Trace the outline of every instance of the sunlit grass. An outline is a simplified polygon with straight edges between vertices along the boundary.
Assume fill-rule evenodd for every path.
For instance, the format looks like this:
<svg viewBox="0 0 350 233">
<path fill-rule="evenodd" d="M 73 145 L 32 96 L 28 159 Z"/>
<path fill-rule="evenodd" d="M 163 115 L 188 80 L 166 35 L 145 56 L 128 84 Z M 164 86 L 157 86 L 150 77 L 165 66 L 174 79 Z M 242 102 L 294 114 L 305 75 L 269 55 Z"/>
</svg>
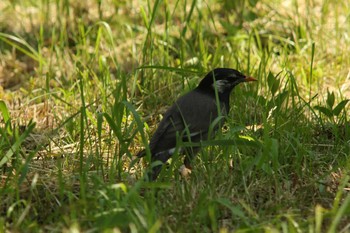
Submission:
<svg viewBox="0 0 350 233">
<path fill-rule="evenodd" d="M 0 110 L 1 114 L 0 137 L 1 200 L 0 209 L 0 228 L 10 231 L 99 231 L 199 232 L 237 231 L 330 232 L 349 232 L 349 174 L 350 134 L 348 102 L 350 95 L 349 87 L 350 47 L 348 22 L 349 3 L 345 1 L 139 1 L 87 1 L 80 3 L 57 0 L 53 1 L 1 1 L 0 6 Z M 132 156 L 144 148 L 166 108 L 178 97 L 195 87 L 206 72 L 216 67 L 231 67 L 257 78 L 259 83 L 238 86 L 231 95 L 231 110 L 223 131 L 215 140 L 203 143 L 204 147 L 196 159 L 191 176 L 187 179 L 180 177 L 178 170 L 182 163 L 181 156 L 173 158 L 168 167 L 161 174 L 158 182 L 150 183 L 144 182 L 143 175 L 147 168 L 147 159 L 137 160 Z"/>
</svg>

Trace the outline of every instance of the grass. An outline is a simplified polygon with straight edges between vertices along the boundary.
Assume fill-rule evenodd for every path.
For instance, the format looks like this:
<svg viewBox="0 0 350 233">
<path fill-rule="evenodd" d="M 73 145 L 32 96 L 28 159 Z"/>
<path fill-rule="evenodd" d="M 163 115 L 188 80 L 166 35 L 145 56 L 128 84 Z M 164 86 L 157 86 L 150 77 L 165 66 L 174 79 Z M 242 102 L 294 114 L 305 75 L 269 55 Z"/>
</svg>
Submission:
<svg viewBox="0 0 350 233">
<path fill-rule="evenodd" d="M 99 1 L 91 0 L 80 3 L 69 1 L 5 1 L 0 2 L 0 120 L 0 159 L 1 181 L 0 226 L 1 232 L 191 232 L 350 232 L 349 166 L 350 142 L 349 107 L 349 5 L 346 1 L 257 1 L 213 1 Z M 145 182 L 142 178 L 147 168 L 147 158 L 141 161 L 134 160 L 133 155 L 145 147 L 164 111 L 177 97 L 194 88 L 205 73 L 216 67 L 233 67 L 260 80 L 255 84 L 238 86 L 231 96 L 231 111 L 223 131 L 215 140 L 203 143 L 203 149 L 197 157 L 190 178 L 185 180 L 177 173 L 182 161 L 177 155 L 173 158 L 168 168 L 162 171 L 159 181 L 152 183 Z"/>
</svg>

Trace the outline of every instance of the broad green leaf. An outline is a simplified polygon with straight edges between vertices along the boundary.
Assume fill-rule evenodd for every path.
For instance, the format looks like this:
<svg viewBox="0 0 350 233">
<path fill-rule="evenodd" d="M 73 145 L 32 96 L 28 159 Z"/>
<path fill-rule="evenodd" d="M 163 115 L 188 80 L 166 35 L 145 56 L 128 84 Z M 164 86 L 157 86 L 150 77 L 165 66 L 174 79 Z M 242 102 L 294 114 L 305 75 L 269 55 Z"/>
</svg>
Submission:
<svg viewBox="0 0 350 233">
<path fill-rule="evenodd" d="M 272 95 L 274 96 L 276 93 L 279 87 L 280 83 L 281 82 L 277 79 L 276 78 L 270 71 L 267 78 L 268 82 L 268 85 Z"/>
<path fill-rule="evenodd" d="M 10 119 L 10 115 L 7 107 L 4 101 L 0 100 L 0 113 L 1 113 L 5 123 Z"/>
<path fill-rule="evenodd" d="M 255 141 L 255 139 L 249 136 L 241 135 L 240 134 L 239 138 L 244 139 L 250 141 Z"/>
<path fill-rule="evenodd" d="M 334 104 L 335 98 L 334 92 L 331 92 L 331 93 L 328 91 L 327 90 L 328 95 L 327 93 L 327 101 L 326 101 L 329 108 L 330 109 L 332 109 Z"/>
<path fill-rule="evenodd" d="M 239 207 L 232 204 L 232 202 L 225 198 L 220 198 L 216 199 L 216 202 L 226 207 L 230 210 L 232 214 L 241 218 L 246 218 L 245 214 L 244 213 L 240 207 L 239 209 Z"/>
<path fill-rule="evenodd" d="M 198 147 L 213 146 L 227 146 L 231 145 L 238 146 L 246 146 L 250 147 L 261 148 L 262 145 L 260 141 L 254 139 L 249 137 L 249 139 L 244 138 L 240 137 L 240 138 L 225 140 L 212 140 L 197 142 L 183 142 L 181 145 L 185 147 L 193 147 L 200 146 Z"/>
<path fill-rule="evenodd" d="M 21 145 L 29 135 L 31 133 L 35 126 L 35 123 L 31 122 L 28 126 L 24 132 L 18 139 L 11 147 L 4 156 L 4 157 L 1 158 L 0 163 L 0 168 L 6 163 L 10 160 L 15 153 L 20 147 Z"/>
<path fill-rule="evenodd" d="M 333 113 L 332 110 L 329 109 L 322 106 L 315 106 L 314 109 L 315 109 L 326 115 L 328 117 L 333 117 Z"/>
<path fill-rule="evenodd" d="M 346 105 L 350 100 L 348 99 L 346 100 L 344 100 L 339 103 L 333 110 L 333 114 L 336 116 L 338 116 L 343 109 L 344 109 Z"/>
<path fill-rule="evenodd" d="M 279 109 L 281 106 L 288 96 L 289 92 L 287 91 L 283 91 L 283 92 L 278 94 L 275 99 L 275 104 Z"/>
<path fill-rule="evenodd" d="M 336 232 L 337 227 L 340 223 L 341 224 L 342 219 L 344 219 L 344 216 L 348 216 L 349 214 L 350 200 L 350 196 L 346 196 L 345 200 L 343 201 L 341 206 L 337 212 L 336 212 L 335 216 L 332 221 L 331 225 L 328 231 L 329 232 L 331 233 Z"/>
</svg>

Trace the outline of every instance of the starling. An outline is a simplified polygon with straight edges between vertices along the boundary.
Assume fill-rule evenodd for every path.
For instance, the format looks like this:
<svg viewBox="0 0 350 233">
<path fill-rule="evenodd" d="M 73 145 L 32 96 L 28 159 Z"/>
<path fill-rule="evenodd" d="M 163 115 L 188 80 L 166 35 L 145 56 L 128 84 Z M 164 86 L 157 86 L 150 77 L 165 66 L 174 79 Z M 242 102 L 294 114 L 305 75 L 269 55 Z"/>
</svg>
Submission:
<svg viewBox="0 0 350 233">
<path fill-rule="evenodd" d="M 172 156 L 176 149 L 178 138 L 183 142 L 191 142 L 195 143 L 213 138 L 224 122 L 224 117 L 219 116 L 226 116 L 229 111 L 229 100 L 230 94 L 234 87 L 240 83 L 245 82 L 256 81 L 256 79 L 244 75 L 235 69 L 223 68 L 216 68 L 208 73 L 202 80 L 196 88 L 183 96 L 177 99 L 175 103 L 166 111 L 154 134 L 151 138 L 149 146 L 151 154 L 151 162 L 160 161 L 163 165 Z M 191 161 L 196 153 L 199 151 L 200 147 L 190 147 L 188 148 L 178 148 L 180 153 L 186 155 L 184 162 L 186 168 L 191 169 Z M 154 166 L 148 174 L 148 179 L 153 181 L 157 178 L 163 166 L 158 164 Z M 145 149 L 137 154 L 137 157 L 141 157 L 146 156 Z"/>
</svg>

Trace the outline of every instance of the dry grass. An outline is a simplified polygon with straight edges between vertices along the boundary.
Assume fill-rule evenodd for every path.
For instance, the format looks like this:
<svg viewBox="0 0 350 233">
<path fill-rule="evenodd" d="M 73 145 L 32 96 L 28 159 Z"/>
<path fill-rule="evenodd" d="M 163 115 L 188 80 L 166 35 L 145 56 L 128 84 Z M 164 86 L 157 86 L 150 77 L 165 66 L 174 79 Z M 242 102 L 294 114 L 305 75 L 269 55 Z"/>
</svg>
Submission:
<svg viewBox="0 0 350 233">
<path fill-rule="evenodd" d="M 244 6 L 232 6 L 230 1 L 197 1 L 192 9 L 192 2 L 160 1 L 158 7 L 154 7 L 158 1 L 103 1 L 89 0 L 84 2 L 42 1 L 37 3 L 8 1 L 0 1 L 0 99 L 5 102 L 11 116 L 12 133 L 0 145 L 1 153 L 5 154 L 33 120 L 37 125 L 10 161 L 1 167 L 1 195 L 4 200 L 0 206 L 0 226 L 7 230 L 56 231 L 85 230 L 172 231 L 198 230 L 209 231 L 249 230 L 254 231 L 306 231 L 312 229 L 319 233 L 331 229 L 328 225 L 336 224 L 338 230 L 348 231 L 348 211 L 340 209 L 348 204 L 349 146 L 348 106 L 338 116 L 328 117 L 316 110 L 315 105 L 327 106 L 328 90 L 335 93 L 335 105 L 344 99 L 350 99 L 350 37 L 349 20 L 350 4 L 346 1 L 259 1 L 253 6 L 244 0 Z M 145 163 L 134 163 L 131 156 L 145 145 L 139 131 L 151 134 L 165 108 L 178 96 L 195 86 L 203 72 L 219 66 L 230 66 L 260 78 L 257 87 L 243 87 L 234 93 L 235 104 L 228 125 L 229 130 L 252 123 L 252 129 L 224 134 L 225 139 L 237 139 L 240 135 L 253 137 L 257 147 L 229 146 L 222 149 L 215 147 L 206 150 L 188 180 L 181 180 L 176 173 L 179 162 L 174 161 L 165 177 L 165 183 L 145 184 L 141 178 Z M 146 123 L 143 128 L 135 123 L 137 118 L 123 101 L 131 102 Z M 276 92 L 272 94 L 268 76 L 269 72 L 280 82 Z M 278 100 L 285 91 L 289 96 L 279 104 Z M 1 122 L 0 127 L 6 136 L 5 122 Z M 105 120 L 110 115 L 115 125 Z M 340 221 L 335 218 L 338 213 L 343 215 Z M 268 152 L 276 149 L 278 153 L 274 155 Z"/>
</svg>

